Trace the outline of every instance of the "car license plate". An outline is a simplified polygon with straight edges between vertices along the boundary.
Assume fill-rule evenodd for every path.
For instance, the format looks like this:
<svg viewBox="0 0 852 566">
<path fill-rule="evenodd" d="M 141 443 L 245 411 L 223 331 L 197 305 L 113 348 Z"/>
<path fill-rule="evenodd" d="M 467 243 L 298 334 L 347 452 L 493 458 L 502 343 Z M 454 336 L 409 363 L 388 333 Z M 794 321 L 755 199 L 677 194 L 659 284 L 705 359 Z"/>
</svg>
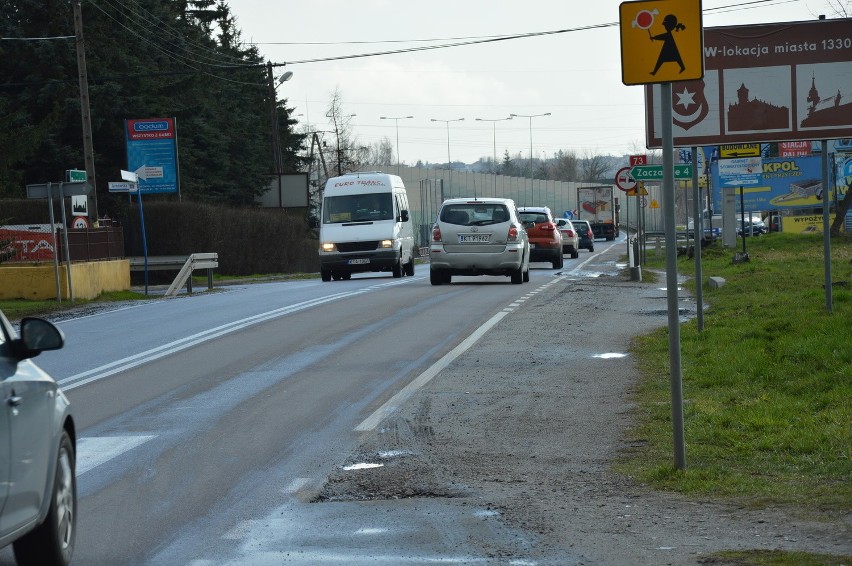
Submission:
<svg viewBox="0 0 852 566">
<path fill-rule="evenodd" d="M 371 259 L 367 258 L 355 258 L 357 259 L 352 259 L 348 260 L 348 264 L 352 265 L 361 264 L 369 264 Z"/>
<path fill-rule="evenodd" d="M 458 237 L 460 243 L 488 243 L 490 240 L 490 234 L 460 234 Z"/>
</svg>

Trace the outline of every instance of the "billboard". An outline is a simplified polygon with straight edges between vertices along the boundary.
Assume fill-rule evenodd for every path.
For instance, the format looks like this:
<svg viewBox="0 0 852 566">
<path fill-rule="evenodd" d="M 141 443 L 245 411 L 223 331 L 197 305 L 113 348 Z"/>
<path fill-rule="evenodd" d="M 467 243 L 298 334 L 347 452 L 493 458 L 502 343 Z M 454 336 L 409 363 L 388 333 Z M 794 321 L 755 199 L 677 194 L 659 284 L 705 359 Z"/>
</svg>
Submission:
<svg viewBox="0 0 852 566">
<path fill-rule="evenodd" d="M 262 207 L 279 208 L 296 208 L 308 206 L 308 173 L 295 173 L 293 174 L 283 174 L 273 177 L 264 193 L 255 199 L 258 204 Z"/>
<path fill-rule="evenodd" d="M 852 18 L 814 21 L 708 28 L 704 32 L 704 51 L 705 73 L 703 79 L 672 84 L 673 136 L 674 145 L 680 147 L 746 143 L 836 139 L 852 137 Z M 646 107 L 646 141 L 649 148 L 662 148 L 661 96 L 660 85 L 649 85 L 645 87 Z"/>
<path fill-rule="evenodd" d="M 158 118 L 154 119 L 125 119 L 125 124 L 128 171 L 135 172 L 138 176 L 138 189 L 142 194 L 157 193 L 172 193 L 179 192 L 176 128 L 175 118 Z"/>
<path fill-rule="evenodd" d="M 846 178 L 839 179 L 839 185 L 827 194 L 823 190 L 822 158 L 818 156 L 808 157 L 774 158 L 763 158 L 761 166 L 761 181 L 754 185 L 742 185 L 744 211 L 766 211 L 785 208 L 811 209 L 823 206 L 823 198 L 827 197 L 833 203 L 835 193 L 844 196 L 846 189 Z M 722 196 L 721 189 L 734 189 L 737 195 L 737 211 L 740 205 L 739 192 L 741 187 L 723 183 L 724 179 L 720 172 L 719 162 L 714 162 L 711 168 L 714 209 L 721 210 Z M 844 160 L 838 163 L 837 171 L 841 176 L 846 166 Z M 848 174 L 852 175 L 852 159 L 850 161 Z"/>
</svg>

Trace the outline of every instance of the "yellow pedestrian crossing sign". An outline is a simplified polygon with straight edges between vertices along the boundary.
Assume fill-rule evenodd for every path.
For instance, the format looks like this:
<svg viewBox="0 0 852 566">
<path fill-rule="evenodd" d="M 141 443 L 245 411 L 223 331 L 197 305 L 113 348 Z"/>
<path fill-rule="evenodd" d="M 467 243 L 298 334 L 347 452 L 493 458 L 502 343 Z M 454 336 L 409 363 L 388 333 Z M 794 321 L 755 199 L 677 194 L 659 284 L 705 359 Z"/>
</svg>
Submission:
<svg viewBox="0 0 852 566">
<path fill-rule="evenodd" d="M 641 0 L 620 3 L 620 24 L 622 71 L 622 82 L 626 85 L 634 85 L 696 80 L 702 79 L 704 74 L 702 10 L 700 0 Z"/>
</svg>

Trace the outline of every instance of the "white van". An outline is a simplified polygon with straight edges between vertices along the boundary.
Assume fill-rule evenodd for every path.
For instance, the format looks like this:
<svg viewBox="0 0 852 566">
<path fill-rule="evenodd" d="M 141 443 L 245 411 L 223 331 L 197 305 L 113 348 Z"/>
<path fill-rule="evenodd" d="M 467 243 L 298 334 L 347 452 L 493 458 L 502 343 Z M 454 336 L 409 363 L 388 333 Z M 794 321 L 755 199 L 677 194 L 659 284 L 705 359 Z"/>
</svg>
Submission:
<svg viewBox="0 0 852 566">
<path fill-rule="evenodd" d="M 376 172 L 361 172 L 330 178 L 326 183 L 322 202 L 319 238 L 320 242 L 319 253 L 321 277 L 323 281 L 350 279 L 352 273 L 389 271 L 397 278 L 407 275 L 414 275 L 415 245 L 407 195 L 402 179 L 398 176 Z"/>
</svg>

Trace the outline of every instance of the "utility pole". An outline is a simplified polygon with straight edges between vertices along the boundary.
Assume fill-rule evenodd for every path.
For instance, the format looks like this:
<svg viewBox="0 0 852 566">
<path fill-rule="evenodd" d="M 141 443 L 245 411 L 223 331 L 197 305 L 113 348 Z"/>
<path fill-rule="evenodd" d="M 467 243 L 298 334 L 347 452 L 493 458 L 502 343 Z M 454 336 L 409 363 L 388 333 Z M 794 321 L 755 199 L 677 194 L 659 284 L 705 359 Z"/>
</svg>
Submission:
<svg viewBox="0 0 852 566">
<path fill-rule="evenodd" d="M 80 0 L 73 0 L 73 15 L 74 19 L 76 51 L 78 69 L 83 137 L 84 160 L 87 179 L 92 188 L 91 193 L 87 196 L 90 225 L 96 228 L 98 219 L 96 182 L 89 96 L 83 32 L 82 12 Z"/>
</svg>

